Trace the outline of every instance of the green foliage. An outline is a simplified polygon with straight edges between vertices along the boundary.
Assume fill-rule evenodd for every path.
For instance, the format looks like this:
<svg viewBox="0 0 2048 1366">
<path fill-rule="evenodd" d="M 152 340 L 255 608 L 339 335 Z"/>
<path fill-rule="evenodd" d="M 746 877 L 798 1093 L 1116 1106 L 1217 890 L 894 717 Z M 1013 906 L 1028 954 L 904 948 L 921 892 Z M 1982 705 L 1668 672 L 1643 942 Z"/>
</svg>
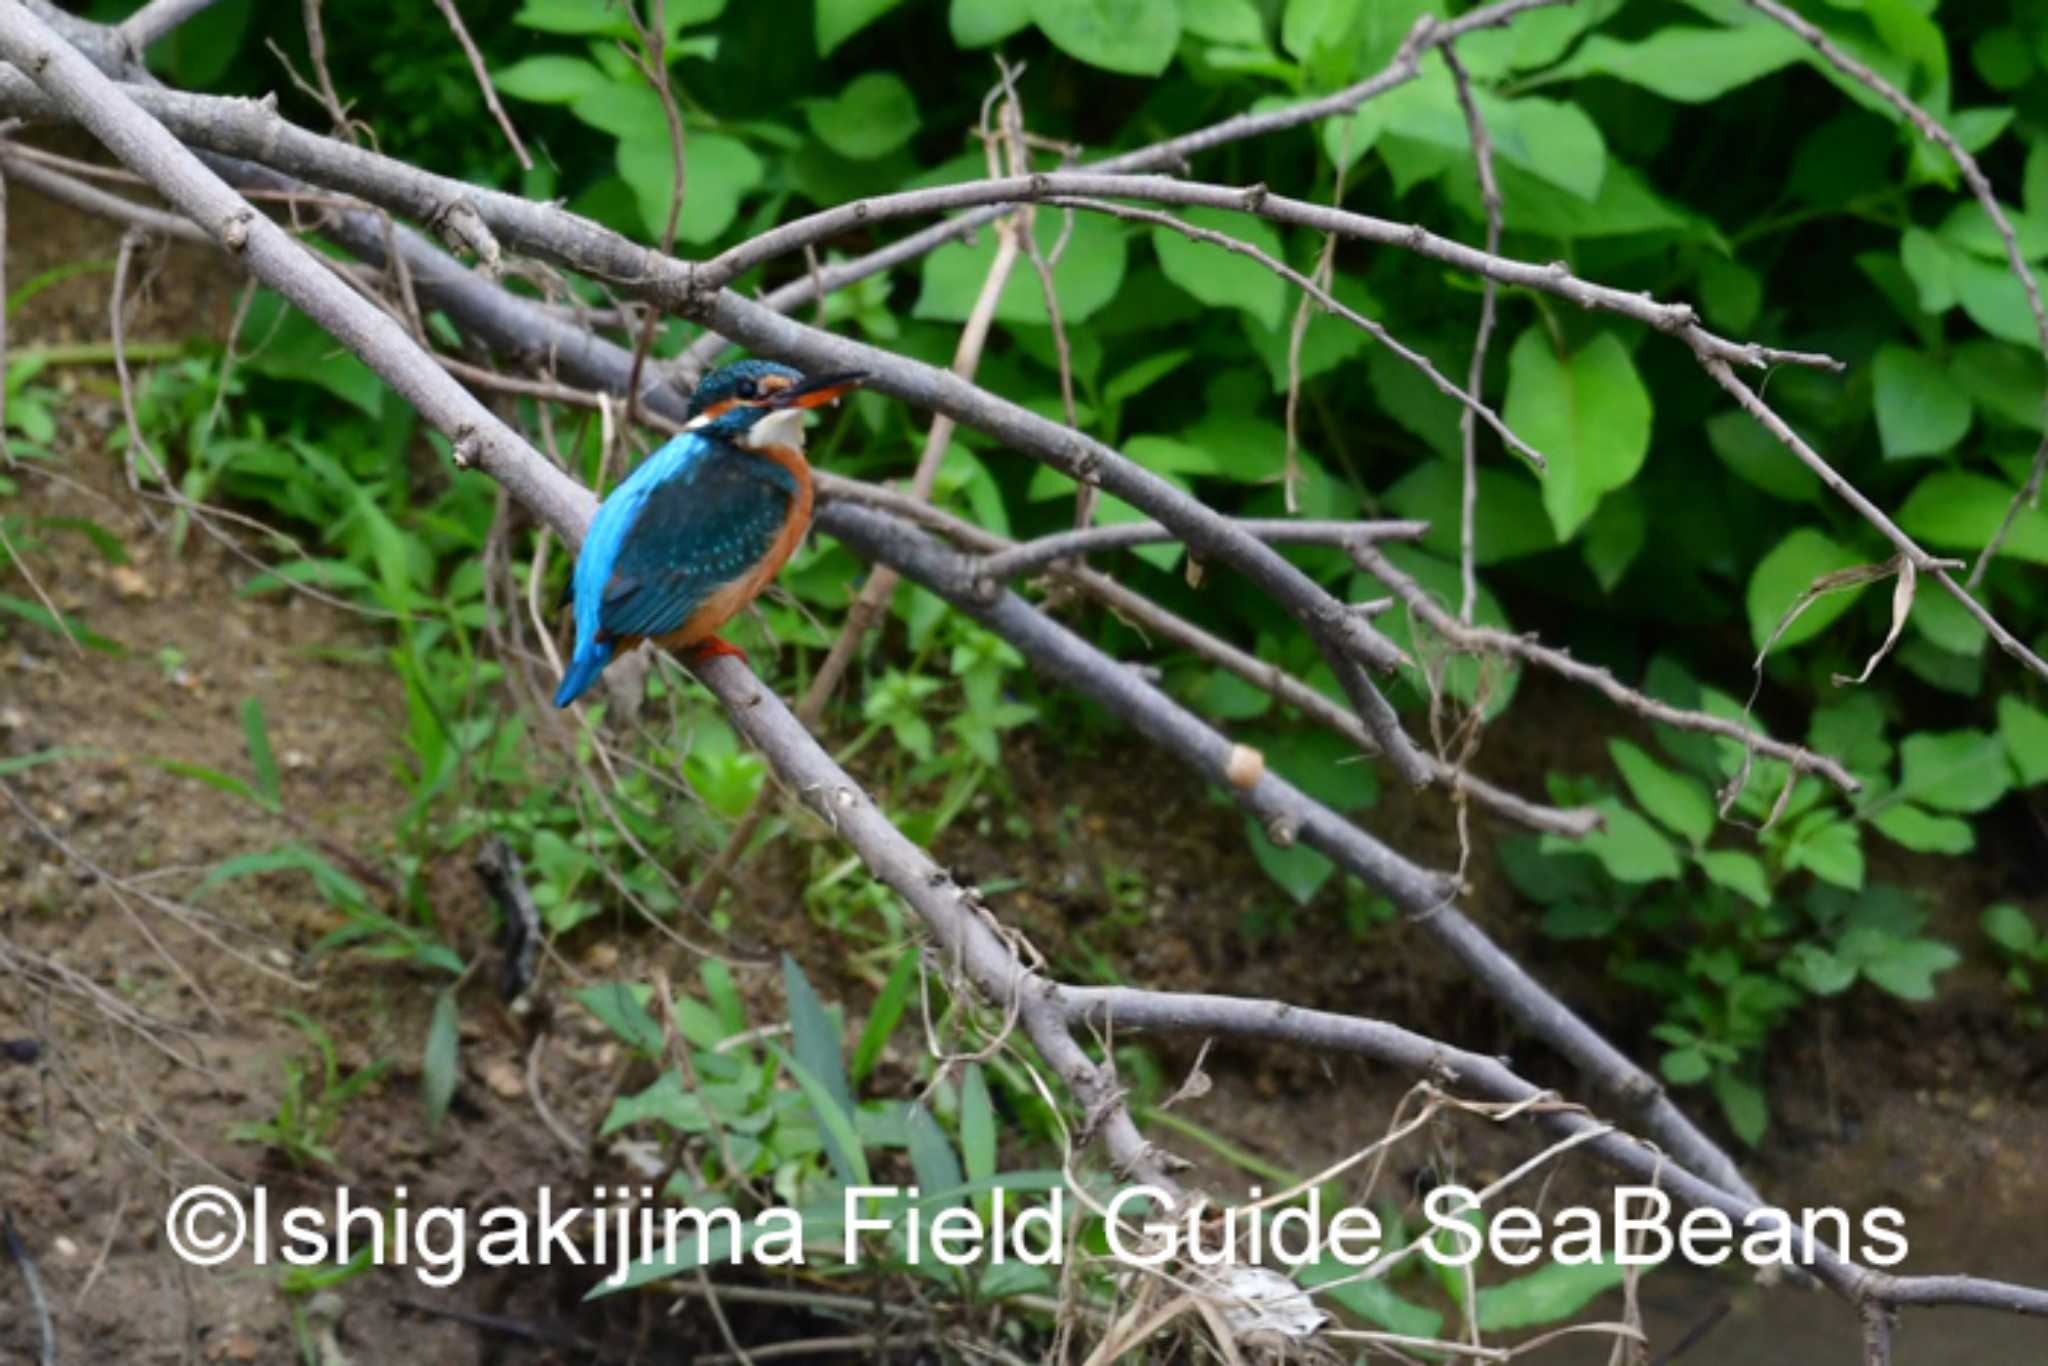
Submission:
<svg viewBox="0 0 2048 1366">
<path fill-rule="evenodd" d="M 275 1115 L 266 1120 L 237 1124 L 228 1131 L 230 1141 L 269 1147 L 284 1155 L 294 1166 L 312 1165 L 335 1166 L 338 1158 L 329 1141 L 354 1098 L 378 1082 L 389 1065 L 380 1059 L 345 1075 L 331 1038 L 320 1025 L 300 1012 L 286 1011 L 285 1018 L 305 1036 L 313 1051 L 313 1065 L 295 1057 L 282 1060 L 283 1081 Z"/>
</svg>

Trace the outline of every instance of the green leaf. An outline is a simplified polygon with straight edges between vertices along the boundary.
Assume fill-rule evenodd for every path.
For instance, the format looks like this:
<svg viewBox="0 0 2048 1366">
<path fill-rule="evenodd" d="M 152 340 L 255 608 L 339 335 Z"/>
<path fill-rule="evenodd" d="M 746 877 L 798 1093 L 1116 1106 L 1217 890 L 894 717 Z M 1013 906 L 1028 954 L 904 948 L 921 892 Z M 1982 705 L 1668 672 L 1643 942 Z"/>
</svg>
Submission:
<svg viewBox="0 0 2048 1366">
<path fill-rule="evenodd" d="M 785 954 L 782 960 L 796 1058 L 822 1086 L 845 1114 L 851 1116 L 854 1112 L 853 1100 L 843 1061 L 841 1031 L 836 1017 L 827 1010 L 793 957 Z"/>
<path fill-rule="evenodd" d="M 969 1180 L 981 1182 L 995 1175 L 997 1160 L 997 1139 L 994 1109 L 982 1067 L 977 1063 L 968 1063 L 962 1073 L 959 1117 L 961 1150 Z"/>
<path fill-rule="evenodd" d="M 2016 955 L 2035 956 L 2045 941 L 2036 929 L 2030 917 L 2012 903 L 2000 903 L 1987 908 L 1981 916 L 1980 924 L 1985 934 L 2003 948 Z"/>
<path fill-rule="evenodd" d="M 2030 787 L 2048 780 L 2048 714 L 2009 694 L 2000 698 L 1998 706 L 1999 729 L 2020 787 Z"/>
<path fill-rule="evenodd" d="M 1584 1263 L 1551 1262 L 1504 1284 L 1480 1289 L 1475 1302 L 1479 1327 L 1483 1332 L 1503 1332 L 1561 1322 L 1577 1313 L 1595 1298 L 1623 1282 L 1627 1268 L 1602 1260 Z"/>
<path fill-rule="evenodd" d="M 650 1059 L 661 1055 L 665 1042 L 662 1029 L 649 1014 L 631 987 L 621 981 L 577 989 L 570 994 L 632 1048 Z"/>
<path fill-rule="evenodd" d="M 1611 593 L 1621 581 L 1644 547 L 1648 532 L 1648 520 L 1642 499 L 1634 488 L 1624 487 L 1602 501 L 1585 528 L 1581 548 L 1582 557 L 1603 591 Z"/>
<path fill-rule="evenodd" d="M 1923 353 L 1890 344 L 1878 350 L 1873 366 L 1876 415 L 1883 452 L 1888 459 L 1939 454 L 1955 446 L 1969 430 L 1973 410 L 1968 396 L 1937 361 Z"/>
<path fill-rule="evenodd" d="M 876 1001 L 856 1047 L 850 1071 L 854 1083 L 864 1079 L 872 1069 L 905 1011 L 910 993 L 917 980 L 919 952 L 913 945 L 900 954 Z"/>
<path fill-rule="evenodd" d="M 1749 415 L 1738 410 L 1718 414 L 1705 423 L 1707 438 L 1716 455 L 1738 476 L 1775 497 L 1790 501 L 1812 501 L 1820 489 L 1819 478 Z"/>
<path fill-rule="evenodd" d="M 1937 316 L 1956 306 L 1957 298 L 1951 263 L 1953 252 L 1924 229 L 1913 227 L 1905 230 L 1901 238 L 1900 262 L 1917 290 L 1921 309 Z"/>
<path fill-rule="evenodd" d="M 853 160 L 870 160 L 890 154 L 908 142 L 921 124 L 915 95 L 900 77 L 890 72 L 869 72 L 855 78 L 834 99 L 806 101 L 805 114 L 813 133 L 836 153 Z"/>
<path fill-rule="evenodd" d="M 1269 877 L 1299 904 L 1307 905 L 1335 871 L 1335 865 L 1321 853 L 1299 842 L 1285 848 L 1278 847 L 1269 840 L 1262 826 L 1254 817 L 1246 816 L 1247 837 L 1256 860 Z"/>
<path fill-rule="evenodd" d="M 1208 306 L 1242 308 L 1269 329 L 1280 329 L 1287 303 L 1288 286 L 1279 276 L 1253 259 L 1209 242 L 1193 240 L 1165 227 L 1153 227 L 1152 240 L 1166 277 Z M 1187 209 L 1181 216 L 1189 224 L 1235 237 L 1277 259 L 1284 259 L 1284 248 L 1277 230 L 1263 220 L 1218 209 L 1199 207 Z"/>
<path fill-rule="evenodd" d="M 2017 493 L 2017 489 L 1985 476 L 1957 471 L 1942 471 L 1919 482 L 1897 515 L 1902 528 L 1917 538 L 1941 547 L 1981 551 L 1996 533 Z M 2048 507 L 2020 507 L 2001 554 L 2038 564 L 2048 564 Z"/>
<path fill-rule="evenodd" d="M 1738 262 L 1717 256 L 1707 258 L 1700 271 L 1701 301 L 1709 320 L 1722 329 L 1738 333 L 1747 332 L 1754 324 L 1761 310 L 1764 286 L 1757 273 Z"/>
<path fill-rule="evenodd" d="M 1845 961 L 1817 943 L 1807 941 L 1796 945 L 1782 964 L 1781 971 L 1814 995 L 1831 996 L 1847 990 L 1857 977 L 1858 967 Z"/>
<path fill-rule="evenodd" d="M 1558 541 L 1535 483 L 1521 471 L 1482 465 L 1477 472 L 1478 489 L 1474 517 L 1474 562 L 1484 566 L 1556 548 Z M 1389 507 L 1402 517 L 1427 521 L 1431 527 L 1421 543 L 1440 554 L 1455 557 L 1458 552 L 1463 477 L 1459 466 L 1444 460 L 1427 460 L 1402 477 L 1384 494 Z"/>
<path fill-rule="evenodd" d="M 827 56 L 852 36 L 899 5 L 903 0 L 816 0 L 815 23 L 815 39 L 819 57 Z"/>
<path fill-rule="evenodd" d="M 1743 897 L 1759 907 L 1767 907 L 1772 899 L 1761 862 L 1751 854 L 1734 850 L 1702 852 L 1695 856 L 1702 869 L 1712 882 Z"/>
<path fill-rule="evenodd" d="M 1941 733 L 1916 733 L 1905 738 L 1901 745 L 1901 779 L 1892 799 L 1914 801 L 1938 811 L 1967 814 L 1982 811 L 1997 802 L 2007 791 L 2012 780 L 2005 759 L 2005 747 L 1998 737 L 1975 729 Z"/>
<path fill-rule="evenodd" d="M 1609 753 L 1637 803 L 1668 828 L 1683 836 L 1696 847 L 1704 844 L 1712 832 L 1716 816 L 1710 795 L 1695 780 L 1668 770 L 1634 744 L 1619 738 L 1608 742 Z"/>
<path fill-rule="evenodd" d="M 955 45 L 965 49 L 988 47 L 1021 30 L 1031 22 L 1030 0 L 951 0 L 949 11 L 949 28 Z"/>
<path fill-rule="evenodd" d="M 2003 25 L 1982 31 L 1970 49 L 1972 63 L 1987 85 L 2002 92 L 2013 91 L 2026 84 L 2034 70 L 2034 54 L 2024 34 L 2014 25 Z"/>
<path fill-rule="evenodd" d="M 1678 878 L 1680 866 L 1676 850 L 1669 840 L 1644 818 L 1615 799 L 1609 798 L 1594 803 L 1604 817 L 1605 826 L 1572 845 L 1559 841 L 1559 850 L 1591 853 L 1615 880 L 1635 884 Z M 1545 849 L 1549 849 L 1554 836 L 1545 836 Z"/>
<path fill-rule="evenodd" d="M 1091 317 L 1115 296 L 1125 276 L 1128 238 L 1121 226 L 1099 214 L 1080 213 L 1053 272 L 1063 320 L 1069 328 Z M 966 321 L 997 250 L 993 233 L 981 233 L 976 244 L 949 243 L 926 257 L 920 294 L 912 312 L 916 318 L 948 322 Z M 1048 323 L 1040 279 L 1033 268 L 1014 269 L 997 305 L 998 320 L 1045 327 Z M 1048 260 L 1062 234 L 1062 214 L 1046 209 L 1035 216 L 1035 238 Z"/>
<path fill-rule="evenodd" d="M 743 143 L 723 135 L 692 131 L 686 141 L 685 196 L 677 226 L 677 239 L 689 243 L 704 243 L 722 234 L 737 216 L 740 197 L 761 183 L 766 169 L 758 156 Z M 661 137 L 621 140 L 616 158 L 619 173 L 633 191 L 650 238 L 657 241 L 665 228 L 674 184 L 674 164 L 665 128 Z"/>
<path fill-rule="evenodd" d="M 1631 481 L 1648 451 L 1652 403 L 1621 341 L 1605 331 L 1570 357 L 1559 357 L 1547 329 L 1539 324 L 1525 331 L 1510 352 L 1508 390 L 1502 416 L 1512 429 L 1547 458 L 1551 466 L 1543 477 L 1543 501 L 1561 540 L 1568 540 L 1591 514 L 1604 494 Z"/>
<path fill-rule="evenodd" d="M 1864 878 L 1864 865 L 1859 832 L 1855 825 L 1828 812 L 1819 812 L 1821 819 L 1804 821 L 1787 848 L 1784 861 L 1787 870 L 1805 868 L 1824 881 L 1849 890 L 1861 890 Z"/>
<path fill-rule="evenodd" d="M 1682 103 L 1705 103 L 1806 57 L 1805 44 L 1795 35 L 1771 22 L 1750 22 L 1734 28 L 1705 28 L 1689 25 L 1667 25 L 1639 42 L 1625 42 L 1598 33 L 1587 39 L 1571 58 L 1544 74 L 1545 82 L 1577 79 L 1589 75 L 1607 75 Z"/>
<path fill-rule="evenodd" d="M 1182 0 L 1183 24 L 1188 33 L 1215 43 L 1246 48 L 1258 48 L 1267 44 L 1265 25 L 1257 5 L 1251 0 Z"/>
<path fill-rule="evenodd" d="M 429 1133 L 436 1133 L 444 1119 L 459 1079 L 460 1014 L 454 988 L 449 987 L 437 994 L 422 1059 L 421 1092 Z"/>
<path fill-rule="evenodd" d="M 1697 1047 L 1682 1047 L 1667 1051 L 1660 1062 L 1660 1071 L 1666 1080 L 1674 1085 L 1693 1085 L 1705 1079 L 1711 1071 L 1711 1066 L 1705 1055 Z"/>
<path fill-rule="evenodd" d="M 1038 26 L 1054 46 L 1078 60 L 1101 69 L 1131 75 L 1158 76 L 1172 60 L 1180 36 L 1181 14 L 1179 0 L 1031 0 L 1031 12 Z"/>
<path fill-rule="evenodd" d="M 1443 1326 L 1442 1312 L 1415 1304 L 1396 1294 L 1383 1280 L 1359 1280 L 1357 1266 L 1333 1257 L 1325 1257 L 1299 1271 L 1297 1281 L 1305 1289 L 1313 1291 L 1318 1300 L 1326 1299 L 1352 1314 L 1391 1332 L 1417 1338 L 1435 1338 Z"/>
<path fill-rule="evenodd" d="M 947 1137 L 923 1103 L 912 1102 L 907 1108 L 907 1146 L 913 1174 L 921 1194 L 929 1195 L 953 1190 L 965 1184 L 959 1161 Z"/>
<path fill-rule="evenodd" d="M 1962 956 L 1951 946 L 1931 939 L 1902 939 L 1877 931 L 1854 931 L 1843 936 L 1845 954 L 1854 945 L 1860 969 L 1866 978 L 1885 991 L 1904 1000 L 1925 1001 L 1935 997 L 1934 976 L 1959 964 Z"/>
<path fill-rule="evenodd" d="M 502 93 L 513 98 L 539 103 L 568 104 L 611 82 L 610 78 L 594 64 L 584 59 L 558 55 L 541 55 L 524 59 L 493 73 L 492 84 Z"/>
<path fill-rule="evenodd" d="M 1778 632 L 1780 620 L 1821 577 L 1855 566 L 1861 562 L 1854 553 L 1811 527 L 1800 527 L 1789 534 L 1758 563 L 1750 578 L 1745 602 L 1754 644 L 1761 650 L 1777 631 L 1773 648 L 1788 649 L 1813 638 L 1849 609 L 1864 590 L 1862 585 L 1824 594 L 1811 601 L 1797 618 Z"/>
<path fill-rule="evenodd" d="M 796 1082 L 818 1122 L 823 1147 L 836 1175 L 844 1185 L 871 1185 L 866 1155 L 854 1123 L 852 1109 L 835 1098 L 832 1087 L 784 1050 L 775 1047 L 774 1052 Z"/>
<path fill-rule="evenodd" d="M 259 699 L 252 697 L 245 700 L 242 711 L 245 736 L 255 778 L 255 791 L 261 803 L 271 810 L 276 811 L 282 809 L 280 777 L 268 737 L 263 707 Z"/>
<path fill-rule="evenodd" d="M 1714 1075 L 1711 1088 L 1731 1128 L 1744 1143 L 1753 1147 L 1759 1143 L 1768 1126 L 1769 1114 L 1766 1098 L 1760 1087 L 1723 1069 Z"/>
<path fill-rule="evenodd" d="M 1952 816 L 1937 816 L 1909 803 L 1901 802 L 1884 808 L 1871 818 L 1871 824 L 1892 841 L 1908 849 L 1928 853 L 1961 854 L 1969 852 L 1974 846 L 1974 836 L 1969 823 Z"/>
</svg>

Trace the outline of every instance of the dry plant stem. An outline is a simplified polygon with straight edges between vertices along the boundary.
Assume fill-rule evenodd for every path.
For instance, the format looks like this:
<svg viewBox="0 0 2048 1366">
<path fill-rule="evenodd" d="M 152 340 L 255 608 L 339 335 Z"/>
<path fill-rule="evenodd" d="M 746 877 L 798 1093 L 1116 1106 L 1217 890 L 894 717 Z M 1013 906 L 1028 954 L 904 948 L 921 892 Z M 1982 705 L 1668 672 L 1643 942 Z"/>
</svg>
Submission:
<svg viewBox="0 0 2048 1366">
<path fill-rule="evenodd" d="M 41 1366 L 57 1366 L 56 1339 L 53 1320 L 37 1267 L 19 1236 L 9 1211 L 0 1208 L 0 1240 L 10 1260 L 16 1264 L 24 1283 L 37 1330 L 39 1344 L 38 1361 Z"/>
<path fill-rule="evenodd" d="M 1518 451 L 1540 471 L 1548 468 L 1545 457 L 1518 437 L 1473 394 L 1450 383 L 1426 356 L 1402 344 L 1381 324 L 1344 305 L 1318 283 L 1251 244 L 1227 234 L 1191 225 L 1162 212 L 1114 204 L 1099 199 L 1056 197 L 1049 202 L 1089 209 L 1125 220 L 1152 223 L 1198 241 L 1206 242 L 1245 256 L 1297 287 L 1325 311 L 1358 327 L 1423 374 L 1440 393 L 1463 407 L 1462 421 L 1477 415 L 1485 420 L 1511 449 Z"/>
<path fill-rule="evenodd" d="M 454 0 L 435 0 L 436 5 L 453 32 L 465 55 L 487 107 L 503 133 L 522 169 L 531 172 L 534 164 L 499 99 L 482 57 L 462 20 Z"/>
<path fill-rule="evenodd" d="M 1951 577 L 1942 562 L 1921 548 L 1880 509 L 1836 471 L 1722 361 L 1706 361 L 1707 372 L 1736 399 L 1737 403 L 1822 480 L 1820 481 L 1874 527 L 1912 564 L 1920 575 L 1940 583 L 2010 656 L 2041 677 L 2048 680 L 2048 664 L 2003 626 L 1973 595 Z"/>
<path fill-rule="evenodd" d="M 1177 540 L 1172 532 L 1157 523 L 1135 522 L 1057 533 L 1026 542 L 987 557 L 977 569 L 991 597 L 999 584 L 1039 571 L 1055 561 L 1069 557 Z M 1426 521 L 1368 521 L 1360 522 L 1281 519 L 1235 519 L 1238 526 L 1267 543 L 1278 545 L 1347 545 L 1353 541 L 1416 540 L 1428 532 Z"/>
<path fill-rule="evenodd" d="M 1973 195 L 1992 222 L 2004 245 L 2008 267 L 2020 286 L 2036 328 L 2038 345 L 2048 360 L 2048 312 L 2013 227 L 1976 160 L 1937 119 L 1877 73 L 1842 50 L 1821 29 L 1775 0 L 1746 0 L 1749 5 L 1800 37 L 1837 71 L 1878 95 L 1929 141 L 1942 149 L 1956 165 Z M 2037 444 L 2028 477 L 1966 580 L 1965 589 L 1974 590 L 2006 539 L 2021 509 L 2034 503 L 2048 468 L 2048 429 Z M 2048 427 L 2048 391 L 2043 394 L 2044 427 Z"/>
<path fill-rule="evenodd" d="M 210 246 L 218 244 L 189 220 L 101 190 L 82 181 L 29 160 L 10 155 L 11 145 L 0 151 L 0 170 L 11 180 L 95 216 L 129 224 L 165 238 Z"/>
<path fill-rule="evenodd" d="M 672 255 L 677 226 L 686 195 L 686 135 L 683 120 L 671 86 L 665 52 L 665 0 L 654 0 L 652 28 L 640 23 L 635 0 L 627 0 L 626 10 L 643 50 L 630 55 L 658 98 L 669 133 L 673 186 L 660 245 L 661 256 Z M 651 308 L 641 324 L 634 352 L 631 381 L 626 392 L 626 422 L 630 425 L 639 418 L 641 378 L 662 315 Z"/>
<path fill-rule="evenodd" d="M 1571 0 L 1498 0 L 1447 22 L 1419 20 L 1387 66 L 1371 77 L 1328 96 L 1260 113 L 1235 115 L 1210 126 L 1103 159 L 1086 168 L 1097 173 L 1130 173 L 1184 169 L 1193 156 L 1220 147 L 1349 113 L 1361 105 L 1419 77 L 1421 56 L 1466 34 L 1504 25 L 1523 12 Z M 920 257 L 946 243 L 967 236 L 999 217 L 1002 210 L 983 208 L 775 290 L 762 301 L 769 307 L 786 313 L 841 288 Z M 685 382 L 693 382 L 728 343 L 714 332 L 692 344 L 678 360 Z"/>
<path fill-rule="evenodd" d="M 1836 760 L 1796 745 L 1775 740 L 1718 716 L 1676 708 L 1622 685 L 1608 669 L 1578 661 L 1562 651 L 1495 628 L 1467 626 L 1436 602 L 1424 587 L 1369 544 L 1352 545 L 1351 554 L 1361 569 L 1385 585 L 1426 625 L 1458 651 L 1519 659 L 1600 693 L 1619 706 L 1646 719 L 1682 729 L 1720 736 L 1790 765 L 1795 772 L 1815 772 L 1848 794 L 1860 791 L 1862 784 Z"/>
<path fill-rule="evenodd" d="M 1727 1189 L 1754 1196 L 1732 1162 L 1672 1104 L 1659 1085 L 1541 986 L 1455 907 L 1456 885 L 1443 875 L 1418 866 L 1268 771 L 1247 787 L 1229 781 L 1232 743 L 1140 676 L 1009 592 L 991 602 L 981 596 L 973 562 L 922 537 L 904 537 L 869 511 L 834 503 L 821 512 L 818 524 L 865 558 L 889 558 L 903 573 L 1008 640 L 1042 673 L 1098 702 L 1137 732 L 1231 795 L 1282 848 L 1300 840 L 1384 894 L 1450 951 L 1517 1020 L 1580 1067 L 1603 1093 L 1618 1097 L 1659 1143 Z"/>
<path fill-rule="evenodd" d="M 1482 399 L 1486 355 L 1496 319 L 1497 283 L 1489 277 L 1483 284 L 1481 314 L 1475 338 L 1467 385 L 1470 403 L 1460 415 L 1462 470 L 1459 537 L 1461 594 L 1458 619 L 1468 626 L 1473 623 L 1477 592 L 1475 557 L 1476 547 L 1477 455 L 1474 416 Z M 1486 254 L 1497 256 L 1503 229 L 1502 197 L 1495 174 L 1491 139 L 1472 95 L 1469 78 L 1452 45 L 1445 45 L 1440 53 L 1452 77 L 1457 98 L 1468 129 L 1486 220 Z"/>
</svg>

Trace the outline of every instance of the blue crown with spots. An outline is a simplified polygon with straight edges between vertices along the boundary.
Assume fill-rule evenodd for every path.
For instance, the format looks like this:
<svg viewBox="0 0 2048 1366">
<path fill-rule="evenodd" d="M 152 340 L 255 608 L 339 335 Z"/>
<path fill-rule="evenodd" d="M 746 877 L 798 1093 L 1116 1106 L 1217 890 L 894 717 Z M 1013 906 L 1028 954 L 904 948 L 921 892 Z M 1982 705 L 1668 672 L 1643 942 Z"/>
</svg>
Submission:
<svg viewBox="0 0 2048 1366">
<path fill-rule="evenodd" d="M 688 407 L 688 416 L 693 419 L 717 405 L 728 402 L 749 402 L 764 399 L 777 388 L 787 388 L 802 381 L 803 374 L 792 367 L 767 360 L 749 359 L 725 365 L 707 375 L 692 394 Z"/>
</svg>

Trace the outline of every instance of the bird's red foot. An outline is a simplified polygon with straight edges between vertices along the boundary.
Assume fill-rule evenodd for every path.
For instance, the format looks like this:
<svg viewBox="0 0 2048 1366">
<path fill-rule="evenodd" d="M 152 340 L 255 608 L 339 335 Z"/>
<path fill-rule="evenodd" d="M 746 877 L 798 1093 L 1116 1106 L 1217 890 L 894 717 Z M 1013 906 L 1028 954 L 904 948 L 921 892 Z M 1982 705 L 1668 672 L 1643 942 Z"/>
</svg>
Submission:
<svg viewBox="0 0 2048 1366">
<path fill-rule="evenodd" d="M 732 656 L 746 662 L 748 657 L 743 650 L 728 643 L 714 635 L 690 647 L 685 654 L 685 662 L 693 666 L 719 656 Z"/>
</svg>

